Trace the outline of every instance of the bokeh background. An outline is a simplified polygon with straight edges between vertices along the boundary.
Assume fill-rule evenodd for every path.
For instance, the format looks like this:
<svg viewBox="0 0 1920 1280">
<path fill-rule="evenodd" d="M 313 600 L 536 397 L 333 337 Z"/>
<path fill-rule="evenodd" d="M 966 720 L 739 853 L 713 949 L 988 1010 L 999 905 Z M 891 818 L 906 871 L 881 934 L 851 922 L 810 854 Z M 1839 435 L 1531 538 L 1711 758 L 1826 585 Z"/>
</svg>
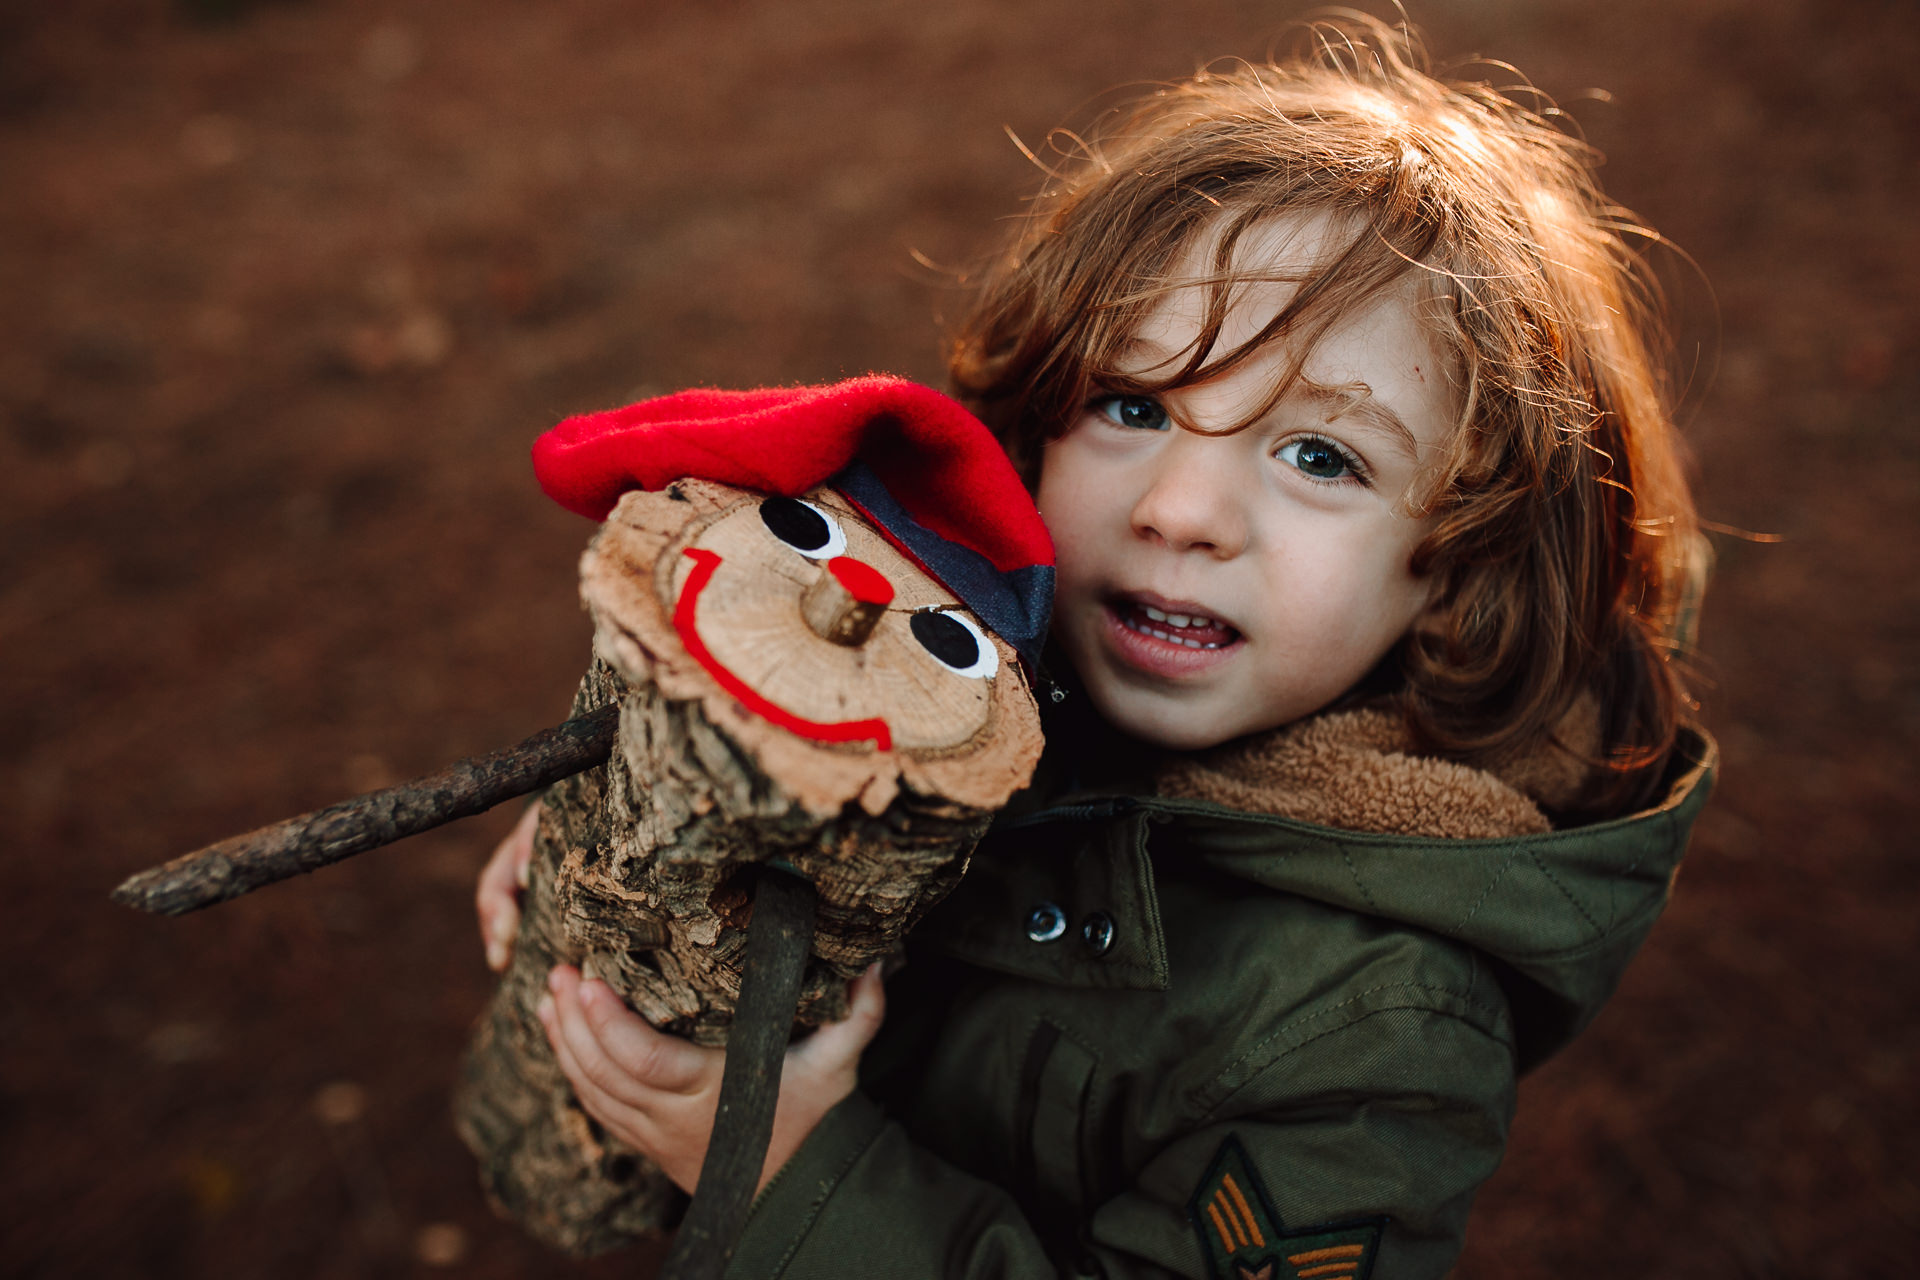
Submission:
<svg viewBox="0 0 1920 1280">
<path fill-rule="evenodd" d="M 11 0 L 0 8 L 0 781 L 4 786 L 5 998 L 0 1008 L 0 1271 L 42 1277 L 612 1276 L 651 1272 L 644 1253 L 576 1266 L 551 1257 L 487 1213 L 446 1115 L 447 1084 L 489 984 L 469 912 L 473 873 L 512 815 L 497 812 L 185 920 L 144 919 L 105 900 L 123 875 L 214 839 L 509 742 L 559 718 L 588 654 L 573 565 L 591 529 L 538 495 L 525 458 L 531 437 L 562 415 L 686 385 L 817 381 L 878 368 L 939 381 L 938 314 L 955 300 L 945 267 L 973 259 L 1036 181 L 1006 131 L 1035 143 L 1114 84 L 1182 75 L 1209 58 L 1261 54 L 1301 9 L 1260 1 L 708 0 L 704 3 L 309 0 Z M 1525 1082 L 1511 1156 L 1482 1195 L 1459 1277 L 1879 1277 L 1911 1274 L 1920 1232 L 1914 748 L 1920 731 L 1914 536 L 1920 491 L 1918 7 L 1904 0 L 1429 0 L 1412 8 L 1441 59 L 1480 53 L 1517 65 L 1604 151 L 1609 188 L 1685 251 L 1662 255 L 1680 335 L 1685 423 L 1720 560 L 1702 631 L 1700 695 L 1726 764 L 1668 916 L 1592 1033 Z"/>
</svg>

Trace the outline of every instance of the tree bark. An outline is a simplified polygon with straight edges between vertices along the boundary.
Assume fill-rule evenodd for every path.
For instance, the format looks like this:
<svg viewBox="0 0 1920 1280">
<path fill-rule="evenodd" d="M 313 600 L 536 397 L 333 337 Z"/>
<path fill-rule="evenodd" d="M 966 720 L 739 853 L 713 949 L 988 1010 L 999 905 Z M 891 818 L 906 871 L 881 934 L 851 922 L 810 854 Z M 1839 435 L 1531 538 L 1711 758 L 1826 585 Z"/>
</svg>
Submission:
<svg viewBox="0 0 1920 1280">
<path fill-rule="evenodd" d="M 599 1253 L 676 1224 L 686 1199 L 652 1163 L 602 1130 L 575 1101 L 534 1012 L 554 964 L 569 963 L 610 985 L 656 1027 L 706 1045 L 725 1044 L 741 983 L 754 863 L 778 858 L 816 886 L 818 903 L 812 954 L 801 979 L 797 1023 L 805 1028 L 845 1016 L 848 983 L 875 960 L 897 949 L 907 929 L 954 885 L 992 813 L 905 792 L 878 818 L 857 807 L 823 821 L 765 777 L 690 703 L 668 701 L 651 686 L 629 687 L 608 665 L 596 661 L 576 700 L 575 715 L 621 701 L 621 740 L 607 765 L 558 782 L 544 795 L 515 955 L 465 1060 L 455 1113 L 461 1134 L 480 1161 L 482 1183 L 495 1204 L 546 1242 L 576 1257 Z"/>
<path fill-rule="evenodd" d="M 1010 649 L 996 639 L 973 671 L 944 662 L 916 639 L 909 620 L 918 612 L 961 608 L 953 596 L 897 551 L 838 495 L 820 488 L 807 497 L 844 529 L 845 554 L 886 580 L 893 602 L 858 644 L 821 636 L 802 614 L 802 597 L 822 571 L 762 522 L 762 495 L 691 479 L 623 497 L 582 560 L 582 593 L 595 619 L 595 660 L 575 701 L 576 717 L 619 704 L 618 738 L 606 765 L 554 784 L 543 798 L 516 953 L 466 1059 L 455 1114 L 493 1200 L 537 1236 L 574 1255 L 595 1254 L 676 1222 L 686 1200 L 655 1166 L 603 1131 L 574 1100 L 534 1012 L 553 964 L 566 962 L 607 983 L 653 1026 L 703 1045 L 726 1044 L 740 992 L 754 881 L 769 862 L 809 882 L 818 896 L 811 952 L 799 977 L 794 1027 L 804 1029 L 845 1016 L 848 981 L 900 946 L 906 931 L 953 887 L 994 812 L 1029 777 L 1040 746 L 1037 711 Z M 732 1153 L 756 1170 L 764 1153 Z"/>
</svg>

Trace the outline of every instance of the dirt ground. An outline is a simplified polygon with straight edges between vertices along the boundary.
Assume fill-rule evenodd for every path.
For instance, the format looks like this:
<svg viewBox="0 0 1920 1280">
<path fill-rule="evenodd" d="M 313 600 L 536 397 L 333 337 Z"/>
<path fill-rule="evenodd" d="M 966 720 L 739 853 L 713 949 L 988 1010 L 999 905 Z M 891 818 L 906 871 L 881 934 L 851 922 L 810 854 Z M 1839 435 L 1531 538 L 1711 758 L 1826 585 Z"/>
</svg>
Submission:
<svg viewBox="0 0 1920 1280">
<path fill-rule="evenodd" d="M 558 416 L 684 385 L 817 381 L 876 368 L 939 381 L 936 315 L 951 294 L 937 265 L 979 253 L 1034 179 L 1004 130 L 1035 141 L 1106 88 L 1264 49 L 1297 9 L 1257 1 L 707 0 L 707 4 L 78 0 L 0 7 L 0 763 L 8 825 L 0 1066 L 0 1271 L 46 1277 L 612 1276 L 651 1273 L 644 1258 L 563 1264 L 488 1214 L 446 1115 L 454 1060 L 490 987 L 468 910 L 474 870 L 510 815 L 495 813 L 186 920 L 149 920 L 106 902 L 120 877 L 207 841 L 516 739 L 558 717 L 587 656 L 573 563 L 590 529 L 538 495 L 525 447 Z M 1413 8 L 1441 56 L 1483 53 L 1519 66 L 1606 151 L 1609 188 L 1691 256 L 1668 255 L 1703 507 L 1727 532 L 1703 627 L 1700 691 L 1726 765 L 1668 916 L 1592 1033 L 1525 1082 L 1510 1158 L 1482 1194 L 1460 1277 L 1880 1277 L 1912 1274 L 1920 1239 L 1916 794 L 1920 389 L 1916 345 L 1920 12 L 1906 0 L 1436 0 Z"/>
</svg>

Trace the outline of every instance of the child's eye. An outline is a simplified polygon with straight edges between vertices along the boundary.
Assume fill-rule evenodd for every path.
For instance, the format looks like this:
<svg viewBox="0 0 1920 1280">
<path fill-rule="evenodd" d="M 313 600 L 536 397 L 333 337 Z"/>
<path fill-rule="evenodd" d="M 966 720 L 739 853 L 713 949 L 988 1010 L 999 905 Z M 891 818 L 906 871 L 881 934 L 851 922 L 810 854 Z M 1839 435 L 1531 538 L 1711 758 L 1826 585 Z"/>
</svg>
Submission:
<svg viewBox="0 0 1920 1280">
<path fill-rule="evenodd" d="M 1116 425 L 1129 428 L 1159 431 L 1167 430 L 1171 424 L 1165 408 L 1155 398 L 1139 396 L 1112 396 L 1094 402 L 1091 408 Z"/>
<path fill-rule="evenodd" d="M 1294 467 L 1308 477 L 1318 481 L 1337 481 L 1350 478 L 1364 483 L 1367 475 L 1356 457 L 1336 443 L 1323 437 L 1307 436 L 1294 439 L 1281 446 L 1273 456 Z"/>
</svg>

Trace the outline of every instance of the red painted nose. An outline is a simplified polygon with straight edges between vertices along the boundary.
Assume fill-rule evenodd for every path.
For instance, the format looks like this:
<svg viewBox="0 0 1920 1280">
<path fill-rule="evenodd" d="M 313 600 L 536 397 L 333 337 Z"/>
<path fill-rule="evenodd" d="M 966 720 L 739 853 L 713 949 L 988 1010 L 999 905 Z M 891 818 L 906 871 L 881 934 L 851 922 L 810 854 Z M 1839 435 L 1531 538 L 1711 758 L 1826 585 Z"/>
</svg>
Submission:
<svg viewBox="0 0 1920 1280">
<path fill-rule="evenodd" d="M 828 561 L 827 568 L 846 591 L 860 604 L 883 607 L 890 603 L 894 595 L 894 588 L 885 576 L 865 562 L 846 556 L 839 556 Z"/>
<path fill-rule="evenodd" d="M 854 648 L 865 643 L 878 625 L 895 593 L 887 578 L 865 562 L 841 555 L 830 560 L 801 597 L 801 614 L 816 634 L 836 644 Z"/>
</svg>

